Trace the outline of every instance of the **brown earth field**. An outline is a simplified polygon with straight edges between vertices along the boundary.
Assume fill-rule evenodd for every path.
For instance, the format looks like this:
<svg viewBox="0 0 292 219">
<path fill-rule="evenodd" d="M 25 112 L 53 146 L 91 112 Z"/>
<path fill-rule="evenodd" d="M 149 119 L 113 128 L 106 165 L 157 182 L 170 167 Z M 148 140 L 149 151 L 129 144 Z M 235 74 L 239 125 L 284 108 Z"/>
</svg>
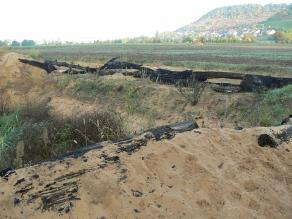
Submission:
<svg viewBox="0 0 292 219">
<path fill-rule="evenodd" d="M 46 101 L 51 108 L 51 115 L 70 117 L 92 110 L 110 110 L 114 109 L 127 119 L 131 130 L 139 132 L 148 128 L 177 122 L 186 119 L 196 119 L 200 128 L 175 135 L 173 139 L 151 140 L 131 154 L 119 151 L 119 145 L 109 142 L 104 142 L 102 148 L 92 150 L 78 157 L 42 162 L 35 165 L 20 168 L 6 178 L 0 177 L 0 218 L 68 218 L 72 219 L 151 218 L 225 218 L 258 218 L 292 218 L 292 141 L 283 142 L 276 148 L 258 146 L 258 136 L 264 133 L 276 134 L 288 126 L 244 128 L 240 130 L 234 130 L 234 121 L 223 121 L 216 114 L 217 110 L 242 98 L 248 99 L 251 95 L 247 93 L 229 95 L 217 93 L 208 88 L 198 104 L 194 106 L 185 103 L 175 88 L 121 75 L 106 76 L 101 81 L 112 89 L 106 94 L 95 94 L 84 97 L 82 92 L 70 92 L 76 83 L 97 80 L 95 75 L 71 76 L 65 80 L 67 76 L 54 74 L 49 75 L 38 68 L 19 63 L 18 58 L 26 56 L 15 53 L 6 53 L 0 57 L 0 93 L 8 98 L 11 107 L 35 101 Z M 134 82 L 137 89 L 147 88 L 147 96 L 141 96 L 144 101 L 135 106 L 140 107 L 142 112 L 127 113 L 124 108 L 125 100 L 118 95 L 125 91 L 125 85 L 133 86 Z M 154 118 L 150 123 L 148 111 L 149 107 Z"/>
<path fill-rule="evenodd" d="M 55 47 L 51 46 L 32 49 L 22 49 L 16 50 L 28 54 L 36 52 L 40 56 L 45 59 L 57 59 L 78 62 L 86 62 L 91 63 L 95 66 L 111 58 L 119 56 L 123 59 L 127 61 L 145 64 L 158 65 L 164 64 L 170 66 L 177 66 L 199 70 L 205 69 L 206 70 L 226 70 L 244 72 L 257 73 L 281 76 L 290 76 L 292 64 L 291 59 L 291 46 L 287 45 L 261 44 L 215 44 L 193 45 L 170 45 L 159 44 L 155 45 L 151 44 L 147 45 L 123 44 L 114 45 L 106 44 L 104 45 L 91 45 L 71 46 Z"/>
<path fill-rule="evenodd" d="M 199 54 L 186 54 L 188 55 L 181 54 L 177 55 L 159 54 L 159 56 L 156 54 L 145 54 L 141 53 L 141 54 L 138 53 L 134 55 L 132 54 L 127 54 L 127 59 L 143 59 L 151 61 L 154 58 L 161 62 L 173 60 L 177 61 L 181 61 L 204 62 L 213 62 L 217 63 L 236 64 L 262 65 L 273 65 L 285 67 L 292 67 L 292 60 L 276 60 L 271 58 L 249 57 L 237 57 L 217 55 L 207 54 L 209 55 Z M 121 56 L 121 53 L 115 52 L 111 52 L 108 58 Z M 69 55 L 64 52 L 59 52 L 56 54 L 60 57 L 65 57 Z M 98 55 L 102 56 L 104 53 L 97 54 L 98 52 L 91 55 Z M 45 51 L 43 55 L 48 55 Z M 77 57 L 74 58 L 78 59 Z"/>
</svg>

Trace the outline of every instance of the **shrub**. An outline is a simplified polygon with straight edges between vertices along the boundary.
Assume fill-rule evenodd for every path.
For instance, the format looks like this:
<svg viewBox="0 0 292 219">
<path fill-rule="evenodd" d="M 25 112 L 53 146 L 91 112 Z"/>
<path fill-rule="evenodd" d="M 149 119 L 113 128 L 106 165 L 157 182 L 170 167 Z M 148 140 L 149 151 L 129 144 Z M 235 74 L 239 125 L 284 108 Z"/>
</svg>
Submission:
<svg viewBox="0 0 292 219">
<path fill-rule="evenodd" d="M 247 33 L 246 35 L 245 33 L 242 39 L 243 42 L 247 43 L 251 43 L 256 42 L 256 38 L 253 34 Z"/>
<path fill-rule="evenodd" d="M 30 54 L 31 58 L 35 59 L 39 59 L 40 57 L 40 51 L 36 49 L 32 49 L 30 52 Z"/>
<path fill-rule="evenodd" d="M 193 105 L 195 105 L 198 103 L 201 96 L 206 86 L 206 84 L 197 80 L 195 74 L 193 74 L 191 79 L 190 79 L 186 81 L 179 81 L 176 86 L 178 90 L 181 94 L 187 101 Z"/>
</svg>

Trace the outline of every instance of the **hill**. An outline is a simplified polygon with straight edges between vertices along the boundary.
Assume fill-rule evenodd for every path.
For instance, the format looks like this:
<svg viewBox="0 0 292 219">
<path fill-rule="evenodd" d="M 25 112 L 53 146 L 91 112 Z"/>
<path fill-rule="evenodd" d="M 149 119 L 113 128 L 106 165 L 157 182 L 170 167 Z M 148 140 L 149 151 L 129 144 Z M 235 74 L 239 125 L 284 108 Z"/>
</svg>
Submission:
<svg viewBox="0 0 292 219">
<path fill-rule="evenodd" d="M 292 4 L 285 9 L 279 12 L 270 18 L 260 24 L 264 24 L 265 26 L 269 26 L 276 29 L 282 29 L 287 30 L 287 29 L 291 30 L 292 28 Z"/>
<path fill-rule="evenodd" d="M 222 33 L 230 31 L 232 29 L 238 30 L 239 29 L 244 29 L 251 28 L 258 24 L 265 22 L 269 25 L 272 24 L 276 24 L 277 27 L 281 26 L 281 22 L 278 21 L 282 19 L 282 23 L 287 26 L 287 21 L 290 17 L 290 10 L 288 5 L 284 4 L 271 4 L 263 6 L 256 4 L 248 4 L 244 5 L 240 5 L 224 7 L 215 9 L 203 16 L 198 20 L 190 24 L 178 29 L 177 32 L 182 33 L 201 33 L 207 31 L 214 31 Z"/>
</svg>

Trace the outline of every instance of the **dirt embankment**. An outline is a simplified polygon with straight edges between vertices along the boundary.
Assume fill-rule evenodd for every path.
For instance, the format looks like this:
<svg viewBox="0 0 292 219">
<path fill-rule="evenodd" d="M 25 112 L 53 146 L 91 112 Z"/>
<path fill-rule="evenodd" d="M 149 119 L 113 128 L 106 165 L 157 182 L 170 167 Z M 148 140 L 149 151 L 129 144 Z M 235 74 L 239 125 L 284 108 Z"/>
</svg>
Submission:
<svg viewBox="0 0 292 219">
<path fill-rule="evenodd" d="M 106 96 L 107 101 L 100 103 L 102 94 L 96 94 L 95 101 L 88 101 L 70 94 L 70 88 L 77 82 L 86 82 L 97 78 L 93 75 L 87 75 L 81 78 L 72 79 L 68 85 L 60 88 L 60 84 L 66 81 L 62 75 L 49 75 L 42 69 L 18 62 L 18 58 L 25 58 L 25 56 L 15 53 L 5 53 L 0 59 L 0 89 L 1 95 L 4 95 L 12 108 L 17 107 L 22 104 L 31 104 L 45 101 L 51 108 L 51 113 L 56 116 L 67 117 L 75 116 L 85 112 L 89 112 L 97 110 L 106 110 L 110 109 L 120 111 L 129 122 L 129 126 L 134 127 L 133 129 L 141 130 L 150 124 L 154 123 L 153 121 L 147 121 L 139 115 L 128 115 L 127 109 L 116 106 L 115 102 L 121 100 L 125 101 L 114 93 Z M 215 110 L 210 110 L 226 105 L 226 98 L 220 93 L 213 92 L 209 89 L 205 91 L 202 101 L 195 107 L 189 105 L 173 86 L 159 85 L 149 82 L 149 89 L 157 93 L 154 95 L 149 95 L 143 99 L 146 111 L 152 114 L 157 111 L 159 115 L 149 120 L 156 120 L 154 126 L 171 123 L 181 120 L 194 114 L 200 124 L 203 122 L 206 127 L 218 127 L 220 123 L 219 119 L 213 114 L 216 114 Z M 112 89 L 117 89 L 126 85 L 130 79 L 124 76 L 114 75 L 103 77 L 104 81 L 111 83 L 119 79 L 121 85 Z M 227 97 L 230 103 L 240 95 L 234 93 L 233 97 Z M 142 86 L 144 81 L 132 81 Z M 143 92 L 150 92 L 144 87 Z M 130 94 L 120 94 L 126 96 Z M 232 123 L 227 127 L 232 127 Z"/>
<path fill-rule="evenodd" d="M 61 90 L 57 86 L 58 81 L 53 77 L 49 77 L 45 71 L 39 68 L 24 64 L 18 61 L 19 58 L 27 58 L 26 56 L 15 53 L 5 53 L 0 58 L 0 89 L 1 95 L 3 95 L 11 108 L 17 108 L 18 106 L 32 103 L 47 102 L 52 109 L 52 113 L 53 113 L 59 116 L 74 116 L 72 115 L 92 110 L 96 106 L 83 103 L 67 96 L 63 94 Z"/>
<path fill-rule="evenodd" d="M 38 68 L 22 64 L 18 62 L 18 58 L 22 57 L 24 56 L 14 53 L 5 53 L 0 59 L 0 82 L 1 94 L 6 96 L 9 101 L 9 105 L 13 107 L 23 103 L 28 100 L 32 100 L 35 99 L 39 100 L 44 97 L 52 90 L 53 84 L 46 76 L 46 72 L 43 71 Z"/>
<path fill-rule="evenodd" d="M 253 128 L 239 131 L 228 129 L 198 129 L 176 135 L 172 140 L 151 141 L 144 147 L 130 155 L 124 152 L 116 153 L 116 145 L 108 144 L 101 150 L 93 150 L 78 158 L 67 158 L 63 161 L 49 162 L 38 165 L 17 170 L 15 174 L 9 175 L 8 180 L 0 179 L 0 188 L 1 200 L 0 217 L 21 218 L 94 218 L 288 218 L 292 218 L 292 143 L 284 143 L 276 149 L 259 147 L 257 143 L 257 136 L 264 132 L 269 132 L 273 129 L 261 128 Z M 62 201 L 62 197 L 71 197 L 71 202 L 66 205 L 56 207 L 43 204 L 51 202 L 53 198 L 45 195 L 57 189 L 62 191 L 55 201 Z M 280 128 L 272 128 L 276 131 Z"/>
</svg>

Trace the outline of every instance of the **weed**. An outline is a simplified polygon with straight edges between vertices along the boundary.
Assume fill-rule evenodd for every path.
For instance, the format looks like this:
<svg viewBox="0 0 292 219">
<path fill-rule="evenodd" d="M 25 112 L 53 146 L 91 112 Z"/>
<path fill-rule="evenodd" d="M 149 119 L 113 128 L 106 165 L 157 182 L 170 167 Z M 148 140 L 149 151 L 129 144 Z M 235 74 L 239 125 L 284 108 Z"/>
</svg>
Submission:
<svg viewBox="0 0 292 219">
<path fill-rule="evenodd" d="M 128 89 L 127 96 L 127 111 L 129 115 L 132 115 L 138 106 L 139 105 L 139 101 L 141 97 L 141 93 L 139 88 L 137 87 L 131 87 Z"/>
</svg>

